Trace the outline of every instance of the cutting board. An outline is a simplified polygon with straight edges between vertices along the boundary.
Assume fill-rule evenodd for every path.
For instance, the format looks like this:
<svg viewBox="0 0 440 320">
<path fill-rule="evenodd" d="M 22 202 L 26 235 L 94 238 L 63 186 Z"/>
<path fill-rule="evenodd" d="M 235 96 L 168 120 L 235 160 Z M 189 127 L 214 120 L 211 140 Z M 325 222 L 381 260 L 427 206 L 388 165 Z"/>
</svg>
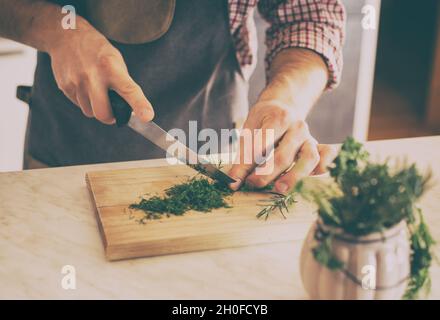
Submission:
<svg viewBox="0 0 440 320">
<path fill-rule="evenodd" d="M 148 220 L 143 224 L 138 221 L 144 216 L 143 212 L 129 209 L 130 204 L 138 202 L 143 195 L 160 195 L 168 188 L 177 183 L 185 181 L 197 173 L 193 170 L 183 165 L 90 172 L 86 174 L 86 181 L 96 213 L 97 220 L 102 238 L 107 259 L 113 260 L 189 252 L 195 251 L 252 245 L 272 242 L 302 239 L 313 218 L 309 210 L 295 210 L 284 218 L 279 213 L 275 213 L 268 219 L 257 219 L 256 215 L 261 209 L 261 200 L 271 198 L 269 194 L 237 192 L 227 200 L 231 207 L 218 209 L 205 213 L 190 211 L 184 215 L 167 217 L 157 220 Z"/>
</svg>

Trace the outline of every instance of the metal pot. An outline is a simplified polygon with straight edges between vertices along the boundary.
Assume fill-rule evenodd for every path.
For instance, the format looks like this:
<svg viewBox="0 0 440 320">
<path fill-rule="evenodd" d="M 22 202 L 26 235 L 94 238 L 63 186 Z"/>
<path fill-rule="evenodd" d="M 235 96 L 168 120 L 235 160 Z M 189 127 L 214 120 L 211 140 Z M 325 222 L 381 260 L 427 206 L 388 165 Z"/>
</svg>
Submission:
<svg viewBox="0 0 440 320">
<path fill-rule="evenodd" d="M 303 244 L 300 261 L 300 271 L 303 284 L 311 299 L 400 299 L 405 291 L 410 271 L 410 248 L 408 232 L 404 221 L 383 232 L 360 237 L 355 237 L 345 233 L 341 229 L 330 228 L 318 220 L 312 225 Z M 342 269 L 333 271 L 322 265 L 316 261 L 312 251 L 321 241 L 319 236 L 330 231 L 334 234 L 331 248 L 333 253 L 344 265 Z"/>
</svg>

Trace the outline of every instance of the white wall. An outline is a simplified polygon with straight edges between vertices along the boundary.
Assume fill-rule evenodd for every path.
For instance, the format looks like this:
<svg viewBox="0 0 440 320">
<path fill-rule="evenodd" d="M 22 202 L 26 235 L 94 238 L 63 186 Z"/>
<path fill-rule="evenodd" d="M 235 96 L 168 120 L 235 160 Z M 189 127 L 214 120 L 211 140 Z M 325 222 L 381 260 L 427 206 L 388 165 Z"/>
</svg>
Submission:
<svg viewBox="0 0 440 320">
<path fill-rule="evenodd" d="M 16 171 L 22 169 L 22 161 L 25 131 L 28 112 L 28 108 L 26 104 L 16 99 L 16 88 L 18 84 L 31 85 L 33 81 L 33 77 L 36 61 L 36 52 L 32 49 L 4 39 L 0 39 L 0 172 L 5 171 Z"/>
</svg>

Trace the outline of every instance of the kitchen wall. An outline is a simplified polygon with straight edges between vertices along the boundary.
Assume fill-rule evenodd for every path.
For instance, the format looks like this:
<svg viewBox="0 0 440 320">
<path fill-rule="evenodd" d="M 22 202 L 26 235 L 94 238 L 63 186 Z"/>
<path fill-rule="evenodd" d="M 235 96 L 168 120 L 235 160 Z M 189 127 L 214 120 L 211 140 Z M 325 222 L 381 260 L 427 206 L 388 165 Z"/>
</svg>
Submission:
<svg viewBox="0 0 440 320">
<path fill-rule="evenodd" d="M 22 158 L 26 124 L 28 112 L 28 106 L 15 98 L 16 87 L 20 84 L 32 85 L 33 74 L 36 61 L 36 55 L 35 50 L 11 41 L 0 38 L 0 171 L 14 171 L 22 169 Z"/>
<path fill-rule="evenodd" d="M 440 66 L 440 1 L 436 0 L 424 0 L 422 5 L 414 5 L 414 0 L 384 0 L 381 12 L 381 25 L 379 37 L 375 81 L 370 125 L 369 140 L 375 140 L 434 135 L 440 134 L 440 99 L 430 101 L 430 97 L 437 96 L 440 88 L 436 83 L 440 83 L 440 67 L 436 70 L 435 65 Z"/>
</svg>

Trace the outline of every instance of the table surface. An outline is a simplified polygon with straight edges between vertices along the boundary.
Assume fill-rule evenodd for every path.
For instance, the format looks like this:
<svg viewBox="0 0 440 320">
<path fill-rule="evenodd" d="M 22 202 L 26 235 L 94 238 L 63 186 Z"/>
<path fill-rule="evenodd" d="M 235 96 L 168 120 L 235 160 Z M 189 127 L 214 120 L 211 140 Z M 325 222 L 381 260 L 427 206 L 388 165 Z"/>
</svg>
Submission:
<svg viewBox="0 0 440 320">
<path fill-rule="evenodd" d="M 150 160 L 23 171 L 0 174 L 0 298 L 6 299 L 15 298 L 38 299 L 52 298 L 59 299 L 91 298 L 140 299 L 302 299 L 307 298 L 299 277 L 299 255 L 303 239 L 306 235 L 308 223 L 300 232 L 296 241 L 166 256 L 111 262 L 106 261 L 93 209 L 85 183 L 85 173 L 89 171 L 166 165 L 164 160 Z M 420 202 L 434 237 L 440 241 L 440 183 L 440 136 L 422 138 L 368 142 L 366 146 L 374 159 L 381 160 L 388 156 L 406 157 L 411 161 L 415 161 L 421 169 L 431 167 L 437 184 Z M 64 276 L 62 269 L 66 264 L 75 267 L 76 289 L 70 290 L 63 289 L 62 280 Z M 432 290 L 429 298 L 440 299 L 440 267 L 435 264 L 432 268 Z M 310 225 L 315 220 L 311 212 Z M 304 226 L 304 216 L 301 221 Z"/>
</svg>

